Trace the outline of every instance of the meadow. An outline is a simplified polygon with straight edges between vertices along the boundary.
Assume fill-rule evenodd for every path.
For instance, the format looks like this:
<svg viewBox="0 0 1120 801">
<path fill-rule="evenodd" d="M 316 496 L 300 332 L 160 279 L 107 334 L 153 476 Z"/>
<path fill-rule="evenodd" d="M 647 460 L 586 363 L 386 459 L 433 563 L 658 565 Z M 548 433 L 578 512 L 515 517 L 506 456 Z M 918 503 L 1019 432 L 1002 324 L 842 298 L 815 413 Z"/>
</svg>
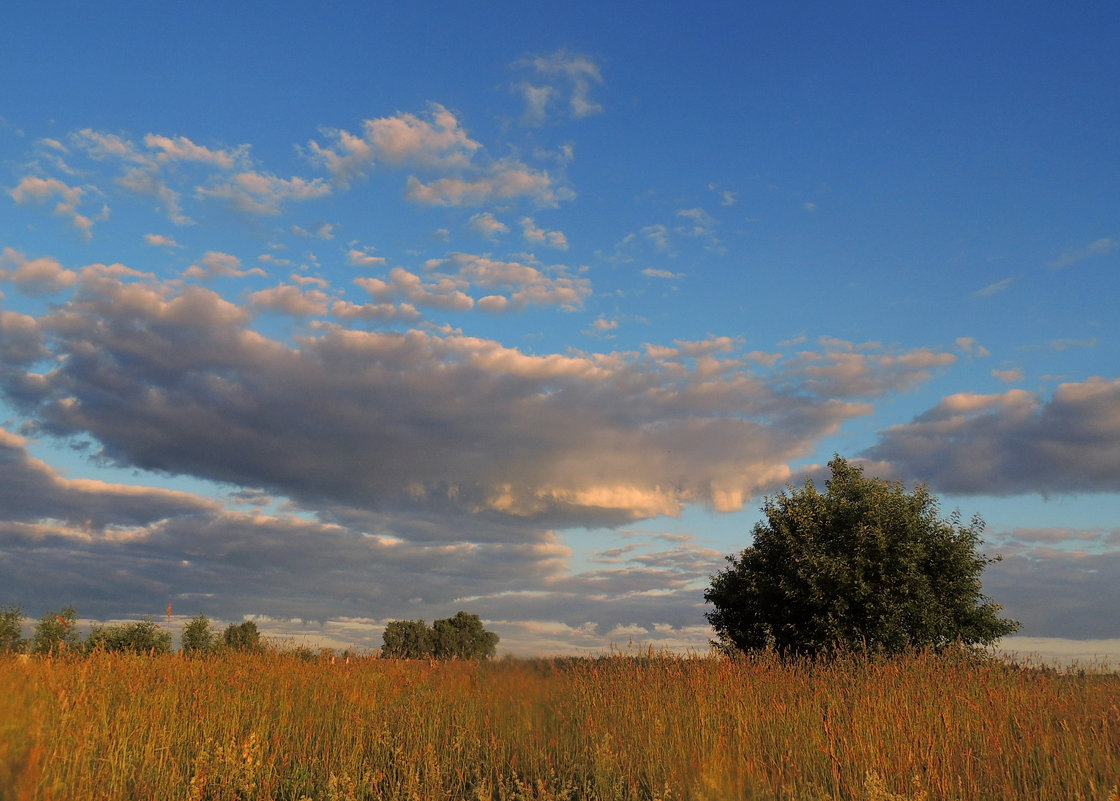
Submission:
<svg viewBox="0 0 1120 801">
<path fill-rule="evenodd" d="M 819 663 L 788 663 L 766 656 L 736 660 L 663 656 L 458 662 L 399 661 L 370 658 L 302 660 L 291 654 L 227 654 L 201 659 L 105 654 L 69 659 L 0 658 L 0 800 L 131 799 L 188 800 L 317 799 L 530 799 L 546 801 L 605 799 L 775 799 L 895 801 L 925 799 L 1120 799 L 1120 674 L 1016 667 L 989 660 L 921 654 L 887 661 L 845 658 Z"/>
</svg>

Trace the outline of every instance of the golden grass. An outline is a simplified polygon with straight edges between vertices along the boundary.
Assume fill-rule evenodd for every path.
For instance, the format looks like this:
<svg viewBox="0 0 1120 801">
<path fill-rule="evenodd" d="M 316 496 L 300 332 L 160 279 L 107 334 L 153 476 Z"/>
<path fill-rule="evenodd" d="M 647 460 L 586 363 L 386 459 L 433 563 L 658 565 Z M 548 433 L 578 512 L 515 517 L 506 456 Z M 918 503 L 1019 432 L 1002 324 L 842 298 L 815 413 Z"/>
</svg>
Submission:
<svg viewBox="0 0 1120 801">
<path fill-rule="evenodd" d="M 74 661 L 0 659 L 0 800 L 17 799 L 291 799 L 537 799 L 819 799 L 885 801 L 952 799 L 1120 799 L 1120 676 L 1012 668 L 989 662 L 922 655 L 891 661 L 840 659 L 824 664 L 785 664 L 767 657 L 741 660 L 666 657 L 439 663 L 363 659 L 309 662 L 282 655 L 228 655 L 203 660 L 104 654 Z"/>
</svg>

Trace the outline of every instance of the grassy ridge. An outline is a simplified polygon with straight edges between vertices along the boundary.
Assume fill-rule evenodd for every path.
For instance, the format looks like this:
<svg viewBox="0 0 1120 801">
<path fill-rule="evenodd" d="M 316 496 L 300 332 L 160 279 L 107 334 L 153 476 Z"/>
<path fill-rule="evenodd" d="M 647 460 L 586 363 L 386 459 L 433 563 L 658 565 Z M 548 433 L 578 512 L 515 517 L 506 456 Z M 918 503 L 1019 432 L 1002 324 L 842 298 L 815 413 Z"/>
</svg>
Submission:
<svg viewBox="0 0 1120 801">
<path fill-rule="evenodd" d="M 1114 788 L 1120 780 L 1120 675 L 1066 674 L 924 655 L 887 662 L 841 659 L 825 665 L 785 664 L 766 658 L 739 661 L 672 658 L 434 663 L 366 659 L 308 662 L 280 655 L 229 655 L 207 660 L 103 654 L 75 661 L 0 659 L 0 799 L 417 799 L 870 799 L 1119 799 Z"/>
</svg>

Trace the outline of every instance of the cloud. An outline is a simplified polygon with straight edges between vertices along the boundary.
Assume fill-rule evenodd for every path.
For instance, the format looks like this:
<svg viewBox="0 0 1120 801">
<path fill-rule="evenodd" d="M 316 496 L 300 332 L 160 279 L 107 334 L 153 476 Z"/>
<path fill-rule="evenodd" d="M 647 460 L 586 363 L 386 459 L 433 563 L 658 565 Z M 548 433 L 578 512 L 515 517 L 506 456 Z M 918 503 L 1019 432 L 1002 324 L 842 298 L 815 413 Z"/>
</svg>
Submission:
<svg viewBox="0 0 1120 801">
<path fill-rule="evenodd" d="M 368 267 L 382 265 L 386 263 L 385 257 L 374 256 L 362 250 L 351 248 L 347 253 L 347 263 L 353 266 L 359 266 Z"/>
<path fill-rule="evenodd" d="M 143 237 L 146 245 L 173 249 L 184 247 L 177 242 L 173 238 L 158 234 L 147 234 Z"/>
<path fill-rule="evenodd" d="M 990 351 L 985 347 L 981 345 L 972 337 L 958 337 L 955 342 L 959 349 L 965 353 L 971 358 L 983 358 L 991 355 Z"/>
<path fill-rule="evenodd" d="M 937 491 L 965 494 L 1013 495 L 1026 493 L 1115 492 L 1120 488 L 1120 379 L 1092 378 L 1083 382 L 1061 384 L 1049 399 L 1020 388 L 997 394 L 960 393 L 951 395 L 910 422 L 882 430 L 878 443 L 863 454 L 894 474 L 927 482 Z"/>
<path fill-rule="evenodd" d="M 324 130 L 325 135 L 332 141 L 326 146 L 313 141 L 308 144 L 312 158 L 325 167 L 340 186 L 347 187 L 354 180 L 365 175 L 379 162 L 392 166 L 412 166 L 430 170 L 462 169 L 470 166 L 474 154 L 482 146 L 467 135 L 454 114 L 440 104 L 430 104 L 427 119 L 408 113 L 364 121 L 362 135 L 356 135 L 343 130 Z"/>
<path fill-rule="evenodd" d="M 56 178 L 45 179 L 34 176 L 25 176 L 15 188 L 8 193 L 18 205 L 38 204 L 47 203 L 53 196 L 59 199 L 53 210 L 54 215 L 68 219 L 71 225 L 87 240 L 92 237 L 93 220 L 77 211 L 77 206 L 81 203 L 86 190 L 80 187 L 73 187 Z"/>
<path fill-rule="evenodd" d="M 26 439 L 0 432 L 1 581 L 30 608 L 58 603 L 44 588 L 66 587 L 92 604 L 88 612 L 151 611 L 152 600 L 235 620 L 245 613 L 336 621 L 333 629 L 375 646 L 380 626 L 389 618 L 442 616 L 465 599 L 518 649 L 601 650 L 630 640 L 703 648 L 701 588 L 723 555 L 690 540 L 636 533 L 588 556 L 576 572 L 573 552 L 553 528 L 621 525 L 699 504 L 730 512 L 794 478 L 789 466 L 846 422 L 872 411 L 862 399 L 915 385 L 949 362 L 944 353 L 824 339 L 788 355 L 749 353 L 737 338 L 713 337 L 619 352 L 534 354 L 448 328 L 353 331 L 328 319 L 402 322 L 422 302 L 451 304 L 468 286 L 527 287 L 555 276 L 532 265 L 458 253 L 417 275 L 404 270 L 358 279 L 375 301 L 363 306 L 329 298 L 313 280 L 252 293 L 239 305 L 200 287 L 160 281 L 118 265 L 89 265 L 39 317 L 0 312 L 0 386 L 38 436 L 87 440 L 94 458 L 119 466 L 217 482 L 263 500 L 250 505 L 175 492 L 63 478 L 28 455 Z M 1060 388 L 1070 447 L 1092 462 L 1118 388 L 1089 383 Z M 1111 547 L 1107 531 L 1092 540 L 1011 531 L 1002 543 L 1009 559 L 1071 559 L 1038 548 Z M 251 328 L 261 309 L 326 317 L 289 344 Z M 959 399 L 955 413 L 982 418 L 1013 400 Z M 243 270 L 230 254 L 210 252 L 208 269 Z M 1006 594 L 1017 610 L 1030 601 L 1022 592 Z M 1093 606 L 1094 578 L 1077 604 Z M 88 570 L 88 565 L 112 562 L 113 574 Z M 1029 575 L 1030 562 L 1013 562 L 1017 575 Z M 331 592 L 322 593 L 321 575 L 331 574 Z"/>
<path fill-rule="evenodd" d="M 425 205 L 452 206 L 475 206 L 527 197 L 542 206 L 554 206 L 560 201 L 572 198 L 571 191 L 556 188 L 547 172 L 535 170 L 515 160 L 504 160 L 494 164 L 481 175 L 466 177 L 450 177 L 438 179 L 425 183 L 413 175 L 408 179 L 405 196 L 411 201 Z"/>
<path fill-rule="evenodd" d="M 540 85 L 525 81 L 515 84 L 514 89 L 523 99 L 526 105 L 522 120 L 527 125 L 541 125 L 547 121 L 554 101 L 566 106 L 566 115 L 577 120 L 603 111 L 602 105 L 590 99 L 593 86 L 602 85 L 603 80 L 599 66 L 588 56 L 563 50 L 559 50 L 549 55 L 528 57 L 516 63 L 516 67 L 530 70 L 540 79 L 553 82 Z"/>
<path fill-rule="evenodd" d="M 520 221 L 525 239 L 531 243 L 542 244 L 561 250 L 567 250 L 568 244 L 566 237 L 562 232 L 545 230 L 537 226 L 531 217 L 524 217 Z"/>
<path fill-rule="evenodd" d="M 589 279 L 570 276 L 562 266 L 543 269 L 525 262 L 496 260 L 487 255 L 455 253 L 449 257 L 434 264 L 457 278 L 468 282 L 471 286 L 504 290 L 509 293 L 503 301 L 490 300 L 484 306 L 480 300 L 480 308 L 489 311 L 503 311 L 509 309 L 521 309 L 531 305 L 544 306 L 555 305 L 567 310 L 582 308 L 583 301 L 592 293 Z"/>
<path fill-rule="evenodd" d="M 327 169 L 335 183 L 344 188 L 379 165 L 394 168 L 409 168 L 433 177 L 429 179 L 410 174 L 404 195 L 411 201 L 426 205 L 457 206 L 476 206 L 526 197 L 543 206 L 551 206 L 572 196 L 571 190 L 556 186 L 547 172 L 534 169 L 514 158 L 488 159 L 481 144 L 468 136 L 455 114 L 439 104 L 431 104 L 425 117 L 407 113 L 365 121 L 360 135 L 341 130 L 324 130 L 328 143 L 310 142 L 308 148 L 311 159 Z"/>
<path fill-rule="evenodd" d="M 193 220 L 183 213 L 180 193 L 172 189 L 150 170 L 139 168 L 127 170 L 116 182 L 125 189 L 139 195 L 151 197 L 157 200 L 170 221 L 177 225 L 188 225 L 193 224 Z"/>
<path fill-rule="evenodd" d="M 973 293 L 973 297 L 988 297 L 1006 290 L 1017 280 L 1015 277 L 1010 277 L 989 285 Z"/>
<path fill-rule="evenodd" d="M 248 148 L 244 146 L 234 151 L 224 150 L 214 150 L 195 144 L 185 136 L 171 137 L 149 134 L 144 137 L 144 144 L 156 153 L 155 158 L 156 162 L 187 161 L 208 164 L 226 170 L 233 169 L 237 164 L 245 159 Z"/>
<path fill-rule="evenodd" d="M 462 290 L 465 284 L 447 276 L 438 276 L 435 280 L 426 282 L 418 276 L 400 267 L 391 269 L 388 281 L 376 278 L 357 278 L 353 282 L 367 291 L 376 300 L 382 303 L 391 303 L 403 300 L 414 306 L 430 307 L 439 309 L 463 311 L 471 309 L 474 305 L 474 300 Z"/>
<path fill-rule="evenodd" d="M 1106 255 L 1120 249 L 1120 242 L 1109 238 L 1100 238 L 1083 248 L 1065 253 L 1049 264 L 1053 268 L 1064 268 L 1093 257 Z"/>
<path fill-rule="evenodd" d="M 297 225 L 293 225 L 290 229 L 293 234 L 303 237 L 313 237 L 328 240 L 333 240 L 335 233 L 335 229 L 339 226 L 331 223 L 315 223 L 309 230 Z"/>
<path fill-rule="evenodd" d="M 213 251 L 207 251 L 199 262 L 190 266 L 183 274 L 183 278 L 204 280 L 216 277 L 242 277 L 250 275 L 268 275 L 265 271 L 259 268 L 243 269 L 241 260 L 234 255 Z"/>
<path fill-rule="evenodd" d="M 77 273 L 64 267 L 61 263 L 50 257 L 27 259 L 22 253 L 6 247 L 0 255 L 0 279 L 14 283 L 25 293 L 36 296 L 50 295 L 76 283 L 78 279 Z"/>
<path fill-rule="evenodd" d="M 646 268 L 641 271 L 642 275 L 647 277 L 671 280 L 677 280 L 684 277 L 684 273 L 675 273 L 667 270 L 650 268 Z"/>
<path fill-rule="evenodd" d="M 875 342 L 861 345 L 841 340 L 824 339 L 820 343 L 826 347 L 823 351 L 801 351 L 785 368 L 801 377 L 806 387 L 821 396 L 848 397 L 879 397 L 891 391 L 910 386 L 929 380 L 935 370 L 947 367 L 958 360 L 953 354 L 920 348 L 897 352 L 883 351 Z"/>
<path fill-rule="evenodd" d="M 327 314 L 330 298 L 320 290 L 312 289 L 302 289 L 295 286 L 282 284 L 276 287 L 252 293 L 248 299 L 249 306 L 255 309 L 273 311 L 295 316 L 317 316 Z"/>
<path fill-rule="evenodd" d="M 1008 383 L 1014 383 L 1021 382 L 1024 378 L 1025 374 L 1022 368 L 1010 368 L 1008 369 L 996 369 L 991 371 L 991 375 L 1001 382 Z"/>
<path fill-rule="evenodd" d="M 146 135 L 143 141 L 146 151 L 125 137 L 86 128 L 70 135 L 69 139 L 73 145 L 97 161 L 117 161 L 123 165 L 123 172 L 117 180 L 118 185 L 135 194 L 155 198 L 171 221 L 178 225 L 192 224 L 193 220 L 182 212 L 181 193 L 168 185 L 162 173 L 167 164 L 197 164 L 224 172 L 249 164 L 248 145 L 243 145 L 234 149 L 212 149 L 195 143 L 185 136 L 171 137 L 153 134 Z"/>
<path fill-rule="evenodd" d="M 227 180 L 219 180 L 206 187 L 199 187 L 197 191 L 199 196 L 219 198 L 226 201 L 236 210 L 256 215 L 269 216 L 279 215 L 286 201 L 305 201 L 320 198 L 330 194 L 332 188 L 321 179 L 308 180 L 297 177 L 283 179 L 270 174 L 251 172 L 242 172 Z"/>
<path fill-rule="evenodd" d="M 1024 621 L 1023 636 L 1087 639 L 1115 637 L 1115 609 L 1120 607 L 1120 595 L 1115 577 L 1120 569 L 1120 550 L 1114 547 L 1102 550 L 1066 549 L 1047 547 L 1029 547 L 1004 556 L 1002 562 L 989 566 L 984 575 L 984 592 L 1004 606 L 1003 614 Z M 988 550 L 1005 551 L 1005 545 L 993 544 Z"/>
<path fill-rule="evenodd" d="M 869 354 L 857 378 L 797 369 L 797 363 L 824 369 L 843 360 L 829 350 L 810 360 L 804 353 L 766 379 L 730 339 L 681 344 L 652 354 L 533 354 L 451 331 L 357 332 L 326 323 L 291 347 L 250 330 L 254 307 L 322 310 L 323 298 L 282 288 L 255 295 L 244 308 L 206 290 L 92 277 L 80 280 L 76 295 L 37 321 L 44 341 L 56 359 L 54 369 L 20 385 L 17 366 L 7 380 L 44 433 L 91 436 L 101 444 L 101 458 L 125 465 L 256 487 L 314 505 L 329 501 L 359 508 L 448 510 L 567 525 L 617 522 L 677 511 L 691 502 L 729 511 L 790 477 L 786 464 L 844 421 L 870 410 L 842 393 L 883 391 L 885 384 L 912 386 L 937 359 L 928 353 Z M 519 286 L 511 297 L 559 291 L 560 284 L 528 266 L 463 255 L 452 262 L 460 271 L 428 280 L 398 269 L 387 279 L 358 279 L 378 302 L 370 308 L 332 304 L 332 313 L 353 318 L 400 315 L 400 300 L 454 308 L 467 302 L 450 278 Z M 213 275 L 240 269 L 229 254 L 212 253 L 204 260 Z"/>
<path fill-rule="evenodd" d="M 468 224 L 471 230 L 487 239 L 494 240 L 498 234 L 506 233 L 509 231 L 509 227 L 495 218 L 490 212 L 483 212 L 472 216 Z"/>
</svg>

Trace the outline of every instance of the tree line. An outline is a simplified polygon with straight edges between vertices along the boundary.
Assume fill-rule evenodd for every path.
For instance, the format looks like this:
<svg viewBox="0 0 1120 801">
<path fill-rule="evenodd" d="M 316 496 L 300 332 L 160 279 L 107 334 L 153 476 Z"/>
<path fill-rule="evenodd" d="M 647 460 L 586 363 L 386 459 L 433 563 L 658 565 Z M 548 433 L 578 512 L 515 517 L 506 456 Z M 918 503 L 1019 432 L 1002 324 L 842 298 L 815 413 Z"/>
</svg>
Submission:
<svg viewBox="0 0 1120 801">
<path fill-rule="evenodd" d="M 45 614 L 38 620 L 31 638 L 24 637 L 22 608 L 17 606 L 0 606 L 0 654 L 29 654 L 38 656 L 83 655 L 99 652 L 118 652 L 153 655 L 169 654 L 172 650 L 172 633 L 162 630 L 150 615 L 139 621 L 94 627 L 83 640 L 78 630 L 78 615 L 73 605 Z M 485 629 L 479 616 L 460 611 L 453 618 L 437 620 L 431 628 L 423 621 L 392 621 L 384 628 L 382 657 L 398 659 L 488 659 L 495 656 L 499 636 Z M 251 620 L 229 625 L 220 633 L 203 613 L 186 623 L 180 635 L 180 652 L 191 657 L 223 652 L 259 652 L 267 649 L 256 623 Z M 315 653 L 307 648 L 297 648 L 295 654 L 311 659 Z"/>
<path fill-rule="evenodd" d="M 0 606 L 0 654 L 22 653 L 39 656 L 84 655 L 100 651 L 158 655 L 172 653 L 172 634 L 164 630 L 149 616 L 137 621 L 105 626 L 94 626 L 83 641 L 78 629 L 77 611 L 72 605 L 44 614 L 38 621 L 30 638 L 24 637 L 22 608 L 18 606 Z M 190 655 L 213 653 L 223 650 L 251 652 L 263 650 L 264 645 L 256 623 L 250 620 L 230 625 L 220 633 L 204 614 L 200 614 L 187 623 L 181 634 L 180 652 Z"/>
</svg>

